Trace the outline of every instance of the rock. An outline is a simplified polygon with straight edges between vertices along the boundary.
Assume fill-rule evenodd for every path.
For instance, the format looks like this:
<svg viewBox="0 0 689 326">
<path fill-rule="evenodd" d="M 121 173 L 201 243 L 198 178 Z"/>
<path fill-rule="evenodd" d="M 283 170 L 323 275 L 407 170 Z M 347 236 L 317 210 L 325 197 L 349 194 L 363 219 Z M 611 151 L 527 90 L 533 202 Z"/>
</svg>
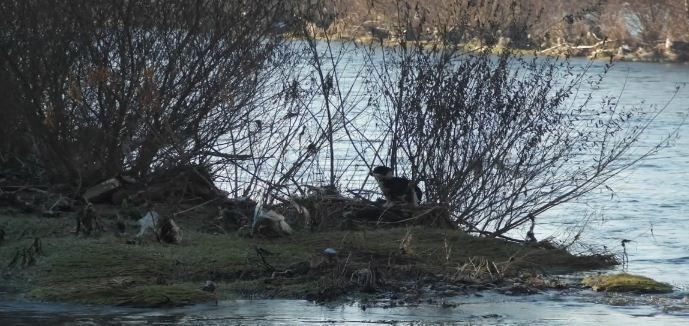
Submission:
<svg viewBox="0 0 689 326">
<path fill-rule="evenodd" d="M 590 287 L 595 291 L 618 292 L 647 293 L 668 293 L 673 291 L 672 286 L 666 283 L 659 282 L 649 278 L 641 276 L 622 273 L 615 275 L 609 275 L 589 277 L 585 278 L 581 283 L 585 286 Z"/>
</svg>

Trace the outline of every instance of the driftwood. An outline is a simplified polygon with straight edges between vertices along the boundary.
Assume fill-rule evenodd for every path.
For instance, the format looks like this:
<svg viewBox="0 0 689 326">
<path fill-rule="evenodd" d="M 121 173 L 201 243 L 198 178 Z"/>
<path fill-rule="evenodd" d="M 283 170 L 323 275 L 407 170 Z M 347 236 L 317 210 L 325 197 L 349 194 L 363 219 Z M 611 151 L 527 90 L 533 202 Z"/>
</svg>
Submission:
<svg viewBox="0 0 689 326">
<path fill-rule="evenodd" d="M 572 45 L 567 43 L 561 44 L 556 45 L 546 49 L 539 51 L 539 53 L 548 53 L 557 50 L 569 50 L 573 49 L 580 50 L 588 50 L 598 48 L 610 42 L 611 41 L 603 40 L 591 45 Z"/>
<path fill-rule="evenodd" d="M 58 217 L 62 212 L 74 210 L 76 205 L 74 200 L 62 194 L 43 189 L 49 187 L 40 185 L 14 185 L 0 184 L 0 208 L 7 208 L 25 213 L 39 214 L 45 217 Z"/>
<path fill-rule="evenodd" d="M 116 178 L 111 178 L 100 183 L 94 186 L 87 189 L 83 195 L 83 198 L 88 201 L 93 201 L 98 198 L 106 195 L 121 187 L 122 183 Z"/>
</svg>

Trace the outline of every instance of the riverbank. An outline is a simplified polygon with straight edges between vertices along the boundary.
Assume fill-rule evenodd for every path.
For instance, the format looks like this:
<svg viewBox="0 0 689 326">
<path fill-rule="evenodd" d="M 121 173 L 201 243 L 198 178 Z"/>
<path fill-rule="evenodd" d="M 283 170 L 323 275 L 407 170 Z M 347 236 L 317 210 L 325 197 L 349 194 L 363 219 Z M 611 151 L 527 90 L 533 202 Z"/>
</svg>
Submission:
<svg viewBox="0 0 689 326">
<path fill-rule="evenodd" d="M 510 6 L 501 6 L 495 3 L 458 3 L 448 2 L 416 3 L 413 7 L 403 2 L 379 1 L 374 5 L 355 1 L 345 4 L 333 4 L 315 12 L 307 18 L 306 30 L 311 36 L 368 43 L 398 45 L 402 42 L 438 42 L 444 40 L 461 48 L 474 48 L 486 46 L 502 48 L 509 47 L 516 52 L 529 51 L 551 56 L 610 58 L 621 61 L 659 62 L 666 63 L 689 63 L 689 40 L 686 36 L 689 11 L 689 3 L 658 7 L 622 5 L 618 3 L 603 4 L 563 3 L 514 4 Z M 548 12 L 547 15 L 533 15 L 538 12 Z M 620 12 L 624 12 L 625 19 L 620 19 Z"/>
<path fill-rule="evenodd" d="M 211 208 L 175 218 L 184 233 L 179 244 L 164 244 L 149 236 L 136 238 L 137 227 L 132 220 L 125 223 L 125 232 L 117 235 L 113 230 L 118 219 L 103 217 L 100 222 L 103 232 L 89 236 L 75 236 L 75 213 L 67 213 L 60 217 L 41 217 L 23 214 L 0 214 L 0 225 L 5 232 L 4 241 L 0 246 L 0 258 L 3 280 L 0 290 L 6 297 L 37 301 L 101 304 L 140 307 L 179 306 L 225 299 L 306 299 L 319 302 L 340 300 L 383 301 L 385 305 L 412 305 L 425 300 L 488 290 L 511 294 L 535 293 L 541 290 L 568 286 L 543 275 L 609 267 L 617 263 L 610 255 L 575 256 L 548 243 L 525 245 L 492 238 L 477 238 L 459 230 L 413 226 L 392 228 L 316 231 L 298 230 L 290 236 L 277 238 L 249 237 L 240 232 L 220 233 L 207 226 L 218 218 Z M 200 286 L 211 280 L 218 288 L 213 292 L 203 291 Z M 333 248 L 337 254 L 324 255 L 325 248 Z M 97 211 L 108 211 L 109 206 L 96 206 Z"/>
<path fill-rule="evenodd" d="M 462 53 L 478 53 L 487 51 L 497 55 L 506 50 L 516 56 L 525 57 L 578 58 L 616 62 L 664 63 L 683 64 L 689 64 L 689 42 L 673 42 L 669 44 L 662 44 L 652 47 L 632 47 L 626 44 L 617 42 L 599 42 L 590 45 L 570 44 L 565 43 L 559 44 L 553 44 L 543 48 L 525 48 L 512 46 L 508 39 L 502 40 L 496 44 L 486 45 L 479 41 L 463 44 L 447 44 L 432 38 L 404 41 L 407 46 L 417 46 L 427 50 L 451 47 Z M 326 37 L 320 36 L 315 38 L 321 41 L 354 42 L 360 45 L 369 46 L 400 47 L 402 40 L 388 38 L 378 38 L 368 35 L 357 36 L 343 35 Z"/>
</svg>

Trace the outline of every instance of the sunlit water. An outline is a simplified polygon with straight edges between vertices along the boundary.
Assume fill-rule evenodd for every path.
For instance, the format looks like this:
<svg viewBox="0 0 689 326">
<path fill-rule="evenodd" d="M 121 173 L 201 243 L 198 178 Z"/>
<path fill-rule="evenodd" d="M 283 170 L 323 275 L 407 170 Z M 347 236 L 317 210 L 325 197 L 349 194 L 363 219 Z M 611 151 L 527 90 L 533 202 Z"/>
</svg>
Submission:
<svg viewBox="0 0 689 326">
<path fill-rule="evenodd" d="M 689 290 L 689 127 L 680 127 L 678 138 L 671 147 L 662 149 L 660 153 L 643 161 L 608 184 L 615 193 L 603 188 L 598 194 L 585 199 L 584 203 L 568 205 L 550 213 L 541 220 L 541 237 L 552 234 L 563 237 L 563 226 L 580 224 L 582 215 L 593 214 L 582 235 L 583 242 L 606 247 L 618 253 L 622 253 L 621 239 L 633 240 L 625 246 L 629 260 L 627 271 L 644 275 L 670 283 L 680 290 Z M 664 106 L 673 95 L 677 85 L 684 86 L 649 130 L 640 147 L 640 151 L 678 127 L 683 115 L 689 115 L 689 65 L 633 63 L 629 64 L 619 64 L 603 84 L 603 89 L 613 93 L 625 87 L 621 97 L 623 103 L 631 104 L 645 103 Z"/>
<path fill-rule="evenodd" d="M 607 248 L 617 253 L 622 254 L 621 239 L 633 240 L 626 249 L 629 260 L 627 271 L 671 283 L 676 289 L 675 293 L 665 296 L 610 296 L 587 291 L 565 292 L 550 292 L 533 296 L 511 297 L 495 294 L 453 298 L 448 300 L 459 304 L 452 309 L 433 304 L 410 307 L 361 309 L 358 304 L 327 307 L 301 301 L 277 300 L 247 301 L 225 301 L 215 305 L 204 305 L 168 310 L 134 309 L 11 302 L 0 302 L 0 325 L 67 324 L 229 324 L 334 324 L 409 323 L 418 322 L 441 323 L 558 325 L 588 324 L 661 325 L 679 325 L 689 323 L 689 234 L 689 128 L 681 128 L 673 146 L 646 160 L 608 184 L 614 192 L 603 190 L 582 202 L 564 206 L 550 212 L 542 217 L 536 230 L 539 240 L 551 236 L 564 240 L 585 226 L 580 242 Z M 621 63 L 609 75 L 599 91 L 617 96 L 622 89 L 622 103 L 633 105 L 644 101 L 649 104 L 664 106 L 675 92 L 675 87 L 689 82 L 689 65 Z M 675 129 L 685 114 L 689 114 L 689 87 L 683 87 L 649 131 L 641 149 Z M 587 223 L 582 223 L 581 216 L 591 216 Z"/>
</svg>

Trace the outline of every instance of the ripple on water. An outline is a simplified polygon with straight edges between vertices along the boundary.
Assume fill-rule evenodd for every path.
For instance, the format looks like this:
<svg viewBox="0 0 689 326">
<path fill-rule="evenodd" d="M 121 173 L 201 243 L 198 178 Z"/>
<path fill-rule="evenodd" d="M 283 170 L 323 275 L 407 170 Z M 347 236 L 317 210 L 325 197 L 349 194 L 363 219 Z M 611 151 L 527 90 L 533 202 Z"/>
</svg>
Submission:
<svg viewBox="0 0 689 326">
<path fill-rule="evenodd" d="M 11 303 L 0 303 L 0 325 L 30 325 L 38 323 L 53 324 L 148 324 L 167 325 L 184 324 L 188 325 L 259 324 L 284 325 L 307 324 L 366 325 L 375 324 L 424 323 L 430 324 L 460 322 L 474 324 L 587 325 L 601 324 L 608 325 L 632 325 L 641 322 L 645 325 L 680 325 L 687 322 L 687 306 L 681 297 L 654 297 L 618 295 L 614 296 L 586 291 L 571 292 L 550 292 L 529 296 L 506 296 L 487 292 L 483 297 L 447 297 L 447 301 L 458 304 L 455 308 L 446 308 L 439 304 L 426 304 L 414 307 L 374 308 L 363 309 L 357 304 L 328 307 L 297 300 L 250 300 L 222 301 L 217 305 L 199 305 L 190 307 L 156 310 L 41 304 Z"/>
</svg>

